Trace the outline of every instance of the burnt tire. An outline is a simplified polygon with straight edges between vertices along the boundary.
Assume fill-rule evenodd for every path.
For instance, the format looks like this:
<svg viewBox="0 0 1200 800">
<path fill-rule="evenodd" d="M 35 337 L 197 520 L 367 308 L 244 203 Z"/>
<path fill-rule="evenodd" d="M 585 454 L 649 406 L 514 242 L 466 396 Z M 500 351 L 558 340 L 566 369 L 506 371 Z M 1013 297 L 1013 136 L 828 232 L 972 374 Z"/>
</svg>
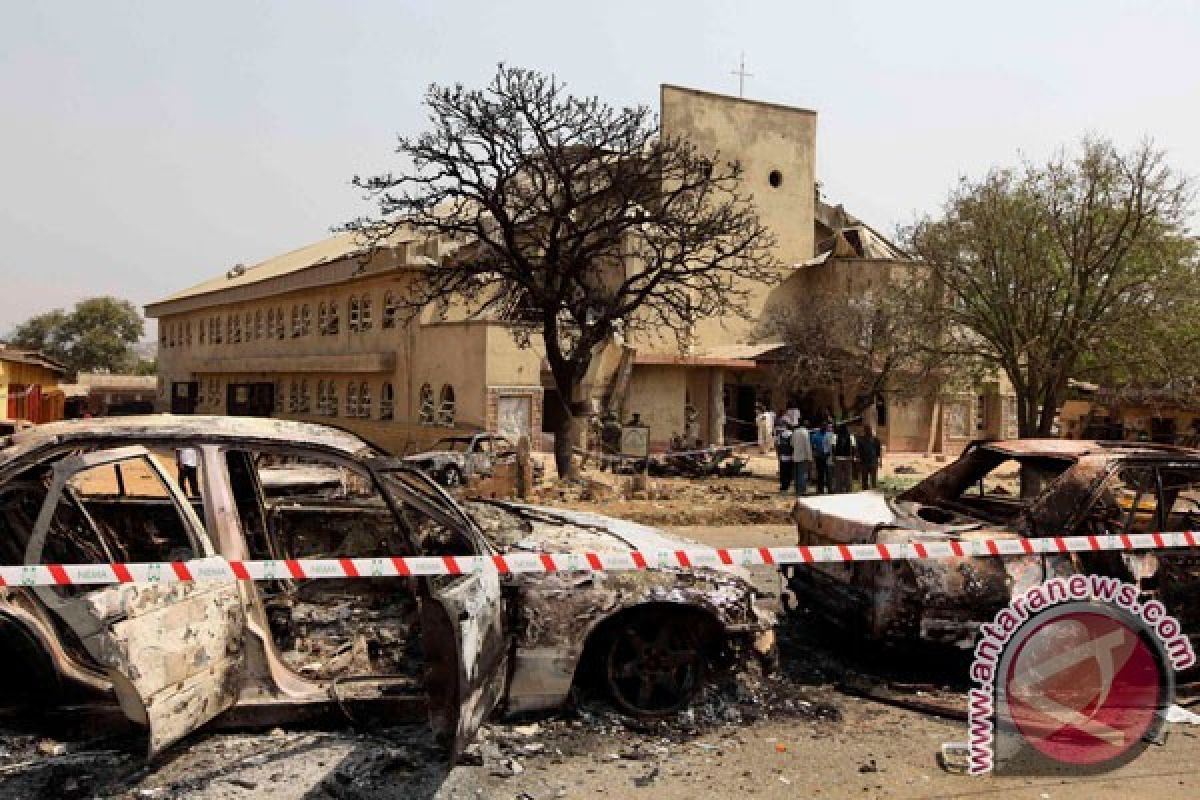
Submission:
<svg viewBox="0 0 1200 800">
<path fill-rule="evenodd" d="M 602 650 L 605 686 L 612 702 L 623 712 L 640 717 L 664 716 L 678 712 L 689 705 L 706 680 L 711 638 L 708 626 L 693 616 L 679 613 L 646 612 L 632 614 L 618 621 L 609 632 Z"/>
<path fill-rule="evenodd" d="M 462 471 L 457 466 L 451 465 L 447 465 L 438 472 L 437 479 L 440 484 L 447 488 L 459 488 L 465 483 Z"/>
</svg>

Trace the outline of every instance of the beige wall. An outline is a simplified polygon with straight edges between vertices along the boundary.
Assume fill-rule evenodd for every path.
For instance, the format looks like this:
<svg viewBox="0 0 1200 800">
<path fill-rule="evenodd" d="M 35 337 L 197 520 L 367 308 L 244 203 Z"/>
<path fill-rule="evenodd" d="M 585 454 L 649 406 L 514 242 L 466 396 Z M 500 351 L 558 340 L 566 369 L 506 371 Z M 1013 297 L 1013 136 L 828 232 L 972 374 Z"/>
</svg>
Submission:
<svg viewBox="0 0 1200 800">
<path fill-rule="evenodd" d="M 737 98 L 666 85 L 661 88 L 661 128 L 664 135 L 685 137 L 705 152 L 719 152 L 722 158 L 739 161 L 745 169 L 743 191 L 750 195 L 763 222 L 772 230 L 777 239 L 775 255 L 785 275 L 792 265 L 814 256 L 814 233 L 816 112 Z M 696 330 L 697 349 L 750 340 L 755 323 L 736 319 L 712 320 L 701 323 Z M 751 284 L 754 292 L 749 304 L 752 309 L 762 309 L 771 290 L 761 284 Z M 782 179 L 777 187 L 771 185 L 770 176 L 776 170 Z"/>
<path fill-rule="evenodd" d="M 648 425 L 651 446 L 661 448 L 668 443 L 672 435 L 684 433 L 685 421 L 684 410 L 688 385 L 688 369 L 683 367 L 648 365 L 639 365 L 634 368 L 624 406 L 624 423 L 635 412 L 640 414 L 643 422 Z M 707 370 L 695 370 L 707 374 Z"/>
<path fill-rule="evenodd" d="M 424 442 L 445 433 L 446 428 L 420 426 L 421 388 L 427 384 L 438 407 L 445 386 L 453 389 L 456 428 L 477 429 L 488 426 L 490 386 L 529 387 L 537 397 L 537 424 L 541 420 L 540 349 L 519 349 L 507 331 L 489 323 L 474 321 L 443 321 L 430 313 L 409 325 L 397 314 L 393 326 L 385 326 L 385 299 L 389 292 L 399 297 L 408 274 L 394 271 L 327 287 L 288 292 L 251 302 L 218 304 L 190 313 L 160 317 L 159 408 L 169 409 L 172 383 L 198 381 L 200 401 L 196 413 L 226 413 L 226 389 L 230 383 L 273 383 L 276 387 L 276 415 L 328 421 L 363 433 L 376 442 L 390 441 L 389 448 Z M 320 333 L 320 304 L 337 306 L 337 333 Z M 348 408 L 348 391 L 366 384 L 371 402 L 368 410 Z M 337 409 L 319 407 L 319 385 L 325 383 L 336 386 Z M 392 387 L 393 419 L 383 419 L 384 386 Z M 351 297 L 358 301 L 360 323 L 356 331 L 351 324 Z M 370 298 L 370 328 L 364 328 L 363 298 Z M 283 312 L 283 338 L 269 322 Z M 230 321 L 240 325 L 240 342 L 230 339 Z M 293 335 L 292 308 L 301 320 L 300 335 Z M 215 325 L 220 325 L 219 342 L 211 336 Z M 293 384 L 301 401 L 291 403 Z M 306 307 L 308 324 L 302 323 Z M 308 402 L 303 400 L 306 385 Z"/>
</svg>

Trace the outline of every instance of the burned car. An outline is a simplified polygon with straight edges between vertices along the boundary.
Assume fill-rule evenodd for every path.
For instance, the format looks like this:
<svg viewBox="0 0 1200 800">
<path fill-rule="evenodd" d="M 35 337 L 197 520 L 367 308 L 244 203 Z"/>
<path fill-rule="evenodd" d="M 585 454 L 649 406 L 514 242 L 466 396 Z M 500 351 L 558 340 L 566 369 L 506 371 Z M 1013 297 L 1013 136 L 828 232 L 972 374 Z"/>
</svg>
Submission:
<svg viewBox="0 0 1200 800">
<path fill-rule="evenodd" d="M 891 500 L 876 491 L 799 499 L 794 509 L 799 545 L 828 545 L 918 543 L 1074 535 L 1114 536 L 1123 534 L 1194 530 L 1200 527 L 1200 450 L 1144 443 L 1052 439 L 976 442 L 968 446 L 959 459 Z M 1108 575 L 1138 585 L 1146 596 L 1158 597 L 1192 637 L 1200 632 L 1200 557 L 1188 552 L 1126 553 L 1110 551 L 981 558 L 975 557 L 887 562 L 829 563 L 788 569 L 789 587 L 803 601 L 880 639 L 916 639 L 971 647 L 979 624 L 990 620 L 1011 598 L 1051 577 L 1080 573 Z"/>
<path fill-rule="evenodd" d="M 479 434 L 451 436 L 440 439 L 428 451 L 405 457 L 404 461 L 424 471 L 445 487 L 456 488 L 465 485 L 468 480 L 475 477 L 485 477 L 492 474 L 495 465 L 499 463 L 516 463 L 516 445 L 503 435 L 488 433 Z"/>
<path fill-rule="evenodd" d="M 0 438 L 0 549 L 7 565 L 88 564 L 158 563 L 211 577 L 203 581 L 0 587 L 0 637 L 5 651 L 3 687 L 19 702 L 116 701 L 126 716 L 148 729 L 151 755 L 213 719 L 269 724 L 319 714 L 360 717 L 398 707 L 427 710 L 437 736 L 457 752 L 492 711 L 527 712 L 561 707 L 581 681 L 594 679 L 624 711 L 664 714 L 686 705 L 716 657 L 772 653 L 772 616 L 758 607 L 752 588 L 737 571 L 711 569 L 502 575 L 493 567 L 457 574 L 401 577 L 365 574 L 349 579 L 310 579 L 303 559 L 486 556 L 523 551 L 677 549 L 682 545 L 650 529 L 597 516 L 499 503 L 459 504 L 422 472 L 378 453 L 353 435 L 321 426 L 271 419 L 160 416 L 54 423 Z M 184 447 L 197 452 L 200 491 L 187 494 L 176 481 L 173 456 Z M 268 580 L 233 580 L 228 561 L 269 560 Z"/>
</svg>

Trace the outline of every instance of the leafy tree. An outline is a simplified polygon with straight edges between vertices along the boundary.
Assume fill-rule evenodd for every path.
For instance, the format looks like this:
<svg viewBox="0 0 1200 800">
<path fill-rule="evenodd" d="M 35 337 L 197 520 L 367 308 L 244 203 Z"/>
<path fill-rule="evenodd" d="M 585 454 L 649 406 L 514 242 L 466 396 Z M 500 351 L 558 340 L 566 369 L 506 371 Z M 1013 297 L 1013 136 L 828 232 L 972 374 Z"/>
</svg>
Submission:
<svg viewBox="0 0 1200 800">
<path fill-rule="evenodd" d="M 1070 378 L 1153 382 L 1200 374 L 1200 330 L 1196 322 L 1200 301 L 1196 248 L 1185 227 L 1192 195 L 1189 181 L 1169 166 L 1164 153 L 1147 143 L 1125 154 L 1103 139 L 1085 138 L 1075 151 L 1062 150 L 1045 164 L 993 170 L 977 181 L 963 179 L 949 197 L 940 215 L 921 218 L 906 233 L 907 245 L 929 268 L 931 280 L 912 307 L 932 333 L 921 342 L 944 363 L 955 360 L 1002 371 L 1015 389 L 1020 436 L 1049 435 Z"/>
<path fill-rule="evenodd" d="M 71 372 L 125 372 L 133 370 L 138 360 L 133 347 L 144 334 L 144 323 L 137 309 L 128 301 L 110 297 L 97 297 L 79 301 L 72 311 L 55 310 L 38 315 L 16 327 L 10 339 L 14 345 L 38 350 L 63 362 Z"/>
<path fill-rule="evenodd" d="M 18 325 L 8 337 L 8 341 L 15 346 L 38 351 L 52 358 L 65 362 L 67 357 L 59 337 L 67 319 L 67 315 L 61 308 L 34 316 Z"/>
<path fill-rule="evenodd" d="M 786 356 L 776 375 L 782 386 L 796 391 L 816 386 L 832 388 L 839 418 L 858 417 L 883 393 L 903 395 L 918 389 L 934 370 L 926 350 L 917 343 L 920 332 L 908 310 L 901 288 L 914 278 L 915 267 L 900 267 L 891 269 L 881 287 L 861 291 L 819 290 L 807 294 L 802 308 L 772 310 L 764 324 L 765 337 L 787 345 Z"/>
<path fill-rule="evenodd" d="M 426 95 L 431 129 L 415 138 L 401 137 L 397 151 L 412 164 L 403 171 L 354 181 L 378 201 L 380 215 L 347 226 L 379 242 L 402 227 L 466 244 L 452 257 L 423 271 L 410 287 L 403 303 L 410 316 L 428 307 L 462 306 L 472 314 L 508 322 L 521 343 L 540 342 L 566 414 L 556 434 L 556 465 L 561 476 L 571 469 L 571 448 L 587 412 L 581 384 L 596 352 L 613 334 L 668 336 L 685 345 L 697 320 L 717 315 L 746 314 L 747 281 L 773 281 L 777 275 L 771 260 L 772 237 L 740 190 L 742 169 L 677 138 L 660 135 L 654 114 L 645 106 L 617 109 L 594 98 L 572 96 L 554 77 L 501 65 L 487 89 L 431 86 Z"/>
</svg>

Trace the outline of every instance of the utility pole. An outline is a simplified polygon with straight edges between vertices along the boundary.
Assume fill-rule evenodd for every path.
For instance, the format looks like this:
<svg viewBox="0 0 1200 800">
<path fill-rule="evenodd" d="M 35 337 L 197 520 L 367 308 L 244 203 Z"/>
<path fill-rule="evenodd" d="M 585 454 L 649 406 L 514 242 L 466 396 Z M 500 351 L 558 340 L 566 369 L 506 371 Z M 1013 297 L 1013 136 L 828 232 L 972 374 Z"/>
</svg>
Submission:
<svg viewBox="0 0 1200 800">
<path fill-rule="evenodd" d="M 738 69 L 730 73 L 739 77 L 739 97 L 744 97 L 744 81 L 746 77 L 753 77 L 753 73 L 748 73 L 745 68 L 745 57 L 744 50 L 741 54 L 740 64 Z"/>
</svg>

